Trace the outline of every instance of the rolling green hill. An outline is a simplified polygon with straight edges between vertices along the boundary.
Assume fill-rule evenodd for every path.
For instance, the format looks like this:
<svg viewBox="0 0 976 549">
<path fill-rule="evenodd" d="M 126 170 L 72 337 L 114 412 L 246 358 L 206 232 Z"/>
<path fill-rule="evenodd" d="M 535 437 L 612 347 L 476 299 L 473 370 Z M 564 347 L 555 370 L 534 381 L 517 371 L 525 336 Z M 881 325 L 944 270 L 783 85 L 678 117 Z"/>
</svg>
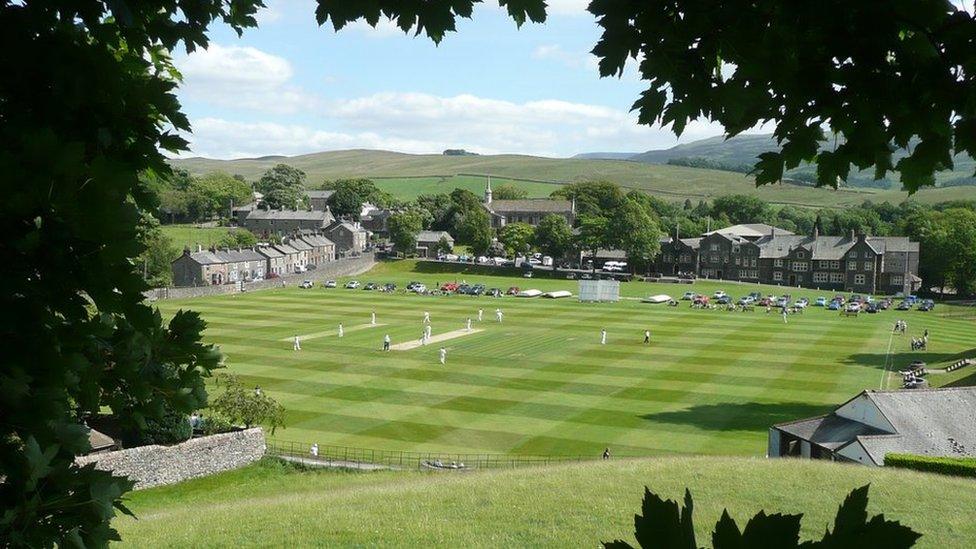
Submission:
<svg viewBox="0 0 976 549">
<path fill-rule="evenodd" d="M 971 547 L 976 539 L 976 524 L 969 511 L 976 506 L 976 481 L 893 469 L 877 469 L 815 461 L 688 457 L 600 462 L 502 471 L 462 473 L 353 473 L 330 471 L 302 472 L 270 460 L 247 468 L 172 486 L 131 493 L 126 503 L 139 519 L 123 517 L 114 521 L 125 545 L 132 547 L 537 547 L 597 547 L 601 541 L 633 540 L 633 515 L 639 512 L 644 485 L 665 497 L 680 501 L 686 486 L 694 496 L 696 536 L 700 545 L 710 545 L 710 531 L 726 507 L 741 529 L 755 512 L 803 513 L 801 540 L 818 538 L 833 520 L 837 507 L 851 489 L 871 483 L 868 513 L 899 521 L 922 534 L 917 548 Z"/>
<path fill-rule="evenodd" d="M 772 203 L 819 207 L 844 207 L 859 204 L 865 200 L 902 202 L 908 195 L 898 190 L 856 189 L 833 190 L 786 184 L 756 188 L 751 178 L 739 173 L 619 160 L 564 159 L 514 155 L 472 156 L 416 155 L 384 151 L 348 150 L 316 153 L 301 156 L 230 160 L 195 158 L 172 160 L 172 164 L 197 174 L 220 170 L 254 179 L 274 165 L 283 162 L 304 170 L 309 175 L 309 184 L 314 185 L 327 178 L 348 177 L 370 177 L 384 180 L 384 188 L 403 198 L 410 198 L 421 192 L 450 192 L 457 185 L 456 176 L 470 178 L 462 186 L 471 185 L 470 177 L 489 175 L 517 181 L 533 195 L 545 194 L 544 184 L 555 185 L 590 179 L 607 179 L 629 188 L 637 188 L 669 200 L 696 200 L 737 193 L 756 195 Z M 976 198 L 976 186 L 926 190 L 915 195 L 919 201 L 932 203 L 961 198 Z"/>
</svg>

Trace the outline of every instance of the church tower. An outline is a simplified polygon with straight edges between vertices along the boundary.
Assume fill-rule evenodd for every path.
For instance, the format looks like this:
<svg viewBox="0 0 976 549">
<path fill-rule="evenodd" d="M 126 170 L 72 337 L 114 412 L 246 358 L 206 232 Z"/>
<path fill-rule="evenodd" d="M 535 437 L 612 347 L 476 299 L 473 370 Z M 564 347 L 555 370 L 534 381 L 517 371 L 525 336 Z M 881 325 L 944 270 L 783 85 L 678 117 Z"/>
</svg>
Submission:
<svg viewBox="0 0 976 549">
<path fill-rule="evenodd" d="M 492 191 L 490 183 L 490 176 L 487 176 L 487 182 L 484 194 L 484 203 L 488 205 L 492 204 Z"/>
</svg>

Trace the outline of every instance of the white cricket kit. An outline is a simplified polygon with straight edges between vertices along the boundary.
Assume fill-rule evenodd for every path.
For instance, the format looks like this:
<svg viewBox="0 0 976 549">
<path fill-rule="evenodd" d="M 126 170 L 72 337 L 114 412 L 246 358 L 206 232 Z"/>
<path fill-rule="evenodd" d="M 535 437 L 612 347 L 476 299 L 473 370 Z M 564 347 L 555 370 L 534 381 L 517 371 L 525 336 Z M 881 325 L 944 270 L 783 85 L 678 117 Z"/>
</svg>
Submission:
<svg viewBox="0 0 976 549">
<path fill-rule="evenodd" d="M 446 358 L 446 349 L 441 348 L 443 349 L 440 349 L 440 362 L 441 364 L 445 364 Z"/>
<path fill-rule="evenodd" d="M 371 324 L 374 325 L 376 324 L 376 316 L 375 312 L 373 313 L 371 313 Z"/>
<path fill-rule="evenodd" d="M 294 340 L 293 349 L 297 351 L 297 350 L 301 350 L 300 341 L 298 336 L 295 336 Z"/>
<path fill-rule="evenodd" d="M 483 311 L 484 310 L 480 309 L 478 311 L 478 316 L 477 318 L 479 322 L 482 321 L 483 317 Z"/>
<path fill-rule="evenodd" d="M 496 310 L 496 319 L 498 322 L 502 322 L 503 317 L 503 313 L 500 310 Z"/>
<path fill-rule="evenodd" d="M 423 322 L 425 323 L 429 323 L 430 321 L 430 313 L 428 312 L 424 312 L 424 317 Z"/>
<path fill-rule="evenodd" d="M 339 324 L 338 329 L 338 337 L 340 337 L 340 338 L 344 336 L 344 332 L 342 324 Z"/>
</svg>

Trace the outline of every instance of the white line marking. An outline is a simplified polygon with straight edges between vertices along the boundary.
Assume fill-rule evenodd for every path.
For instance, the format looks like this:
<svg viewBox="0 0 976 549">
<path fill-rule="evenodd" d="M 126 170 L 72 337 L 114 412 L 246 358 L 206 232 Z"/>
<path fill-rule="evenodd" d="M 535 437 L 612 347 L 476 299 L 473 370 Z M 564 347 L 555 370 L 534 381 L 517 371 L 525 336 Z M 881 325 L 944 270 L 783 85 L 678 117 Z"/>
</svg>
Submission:
<svg viewBox="0 0 976 549">
<path fill-rule="evenodd" d="M 471 330 L 461 329 L 432 336 L 428 340 L 428 345 L 484 331 L 483 329 L 473 329 Z M 417 339 L 391 346 L 391 350 L 402 351 L 411 350 L 422 346 L 419 338 Z"/>
<path fill-rule="evenodd" d="M 884 364 L 884 368 L 881 376 L 881 380 L 879 389 L 884 390 L 886 385 L 886 377 L 889 373 L 888 369 L 889 367 L 889 362 L 891 358 L 891 350 L 894 333 L 892 330 L 889 334 L 889 340 Z"/>
<path fill-rule="evenodd" d="M 324 337 L 337 336 L 338 332 L 337 328 L 332 330 L 322 331 L 298 336 L 300 341 L 304 341 Z M 373 324 L 367 323 L 349 327 L 344 327 L 344 333 L 382 326 L 386 325 L 381 323 Z M 294 341 L 294 336 L 290 337 L 282 338 L 278 341 Z"/>
</svg>

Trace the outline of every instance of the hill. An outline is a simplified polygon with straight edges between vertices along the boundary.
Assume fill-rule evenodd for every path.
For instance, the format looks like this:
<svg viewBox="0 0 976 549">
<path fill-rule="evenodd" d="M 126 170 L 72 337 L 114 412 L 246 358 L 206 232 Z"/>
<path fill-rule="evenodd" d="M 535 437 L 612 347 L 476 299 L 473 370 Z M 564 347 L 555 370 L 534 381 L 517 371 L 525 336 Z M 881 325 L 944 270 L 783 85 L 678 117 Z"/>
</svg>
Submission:
<svg viewBox="0 0 976 549">
<path fill-rule="evenodd" d="M 889 469 L 878 469 L 814 461 L 683 457 L 616 461 L 500 471 L 463 473 L 349 473 L 329 471 L 304 472 L 270 461 L 244 469 L 168 487 L 134 492 L 126 503 L 139 519 L 125 517 L 115 520 L 125 545 L 136 547 L 340 546 L 465 547 L 593 547 L 616 538 L 633 541 L 633 514 L 638 513 L 645 484 L 664 497 L 679 500 L 687 486 L 694 496 L 696 533 L 700 544 L 704 544 L 725 506 L 742 528 L 746 519 L 762 509 L 768 512 L 803 513 L 801 540 L 822 535 L 825 524 L 832 523 L 837 507 L 851 489 L 871 483 L 868 512 L 899 521 L 923 534 L 917 548 L 970 547 L 976 538 L 976 524 L 965 510 L 976 507 L 976 481 Z"/>
<path fill-rule="evenodd" d="M 669 200 L 706 200 L 729 194 L 751 194 L 775 204 L 790 204 L 812 207 L 844 207 L 860 204 L 863 200 L 901 202 L 908 196 L 900 190 L 862 189 L 818 189 L 800 185 L 784 184 L 756 188 L 753 179 L 741 173 L 619 160 L 587 159 L 564 159 L 517 155 L 460 156 L 432 155 L 416 155 L 376 150 L 348 150 L 323 152 L 283 158 L 223 160 L 200 158 L 175 159 L 170 162 L 195 174 L 220 170 L 254 179 L 279 162 L 287 163 L 306 172 L 312 186 L 326 179 L 342 177 L 367 177 L 384 179 L 385 189 L 405 199 L 417 195 L 418 179 L 425 179 L 425 192 L 438 189 L 449 193 L 455 186 L 453 179 L 457 177 L 499 177 L 532 187 L 529 194 L 538 195 L 545 190 L 538 185 L 557 185 L 592 179 L 606 179 L 628 188 L 636 188 Z M 924 190 L 916 195 L 917 200 L 930 203 L 976 196 L 976 186 Z M 441 183 L 431 185 L 432 179 Z"/>
</svg>

